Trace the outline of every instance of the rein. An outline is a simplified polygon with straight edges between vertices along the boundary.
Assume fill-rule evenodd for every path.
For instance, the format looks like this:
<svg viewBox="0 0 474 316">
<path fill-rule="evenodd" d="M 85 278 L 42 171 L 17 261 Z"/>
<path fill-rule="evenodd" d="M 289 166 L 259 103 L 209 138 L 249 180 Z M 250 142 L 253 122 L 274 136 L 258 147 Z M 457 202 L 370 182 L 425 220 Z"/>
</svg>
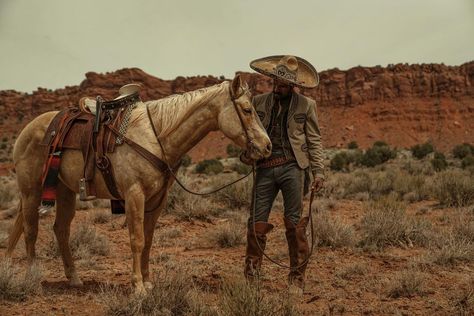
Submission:
<svg viewBox="0 0 474 316">
<path fill-rule="evenodd" d="M 242 177 L 235 180 L 216 189 L 205 192 L 197 192 L 193 191 L 188 188 L 180 181 L 168 162 L 164 148 L 160 140 L 151 116 L 151 114 L 148 105 L 146 107 L 147 115 L 151 125 L 153 132 L 158 143 L 163 153 L 163 159 L 167 169 L 182 189 L 189 193 L 194 195 L 203 196 L 215 193 L 220 191 L 248 177 L 252 172 L 251 171 Z M 254 143 L 251 138 L 245 125 L 243 119 L 236 103 L 236 100 L 242 96 L 245 92 L 245 89 L 242 93 L 235 97 L 233 97 L 229 89 L 231 97 L 232 102 L 238 115 L 240 121 L 244 131 L 247 138 L 247 148 L 253 148 L 255 147 Z"/>
<path fill-rule="evenodd" d="M 309 205 L 308 216 L 310 220 L 311 244 L 310 250 L 307 256 L 303 262 L 298 265 L 294 267 L 287 265 L 283 264 L 267 255 L 264 250 L 261 246 L 258 240 L 255 228 L 255 225 L 253 225 L 253 233 L 255 237 L 256 242 L 259 249 L 262 253 L 264 257 L 268 259 L 271 262 L 280 267 L 285 269 L 296 270 L 302 267 L 308 263 L 313 253 L 315 241 L 314 240 L 314 228 L 312 214 L 312 205 L 315 195 L 315 191 L 312 187 L 311 192 Z M 255 162 L 252 169 L 253 177 L 253 201 L 257 200 L 256 199 L 256 173 Z M 252 210 L 252 222 L 255 223 L 255 212 L 256 214 L 255 206 L 256 202 L 253 202 L 251 212 Z"/>
<path fill-rule="evenodd" d="M 251 174 L 253 175 L 253 198 L 252 209 L 251 207 L 253 222 L 255 223 L 256 178 L 256 164 L 254 163 L 250 172 L 244 176 L 237 179 L 217 189 L 212 190 L 208 192 L 196 192 L 189 189 L 180 181 L 168 162 L 164 148 L 158 136 L 148 105 L 147 104 L 146 109 L 148 118 L 156 139 L 162 151 L 164 161 L 167 169 L 182 189 L 191 194 L 201 196 L 212 194 L 222 190 L 246 178 Z M 315 193 L 314 189 L 311 190 L 308 215 L 310 220 L 311 234 L 311 246 L 309 254 L 302 263 L 295 267 L 291 267 L 283 264 L 268 256 L 262 248 L 257 238 L 256 240 L 258 248 L 269 261 L 282 268 L 289 269 L 298 269 L 308 263 L 311 256 L 312 256 L 314 248 L 314 228 L 312 214 L 312 205 Z M 242 96 L 245 92 L 245 90 L 239 95 L 234 97 L 229 87 L 231 99 L 238 116 L 246 137 L 247 139 L 247 150 L 255 149 L 255 144 L 249 134 L 248 130 L 238 106 L 236 100 Z M 256 237 L 255 225 L 253 225 L 253 232 Z"/>
</svg>

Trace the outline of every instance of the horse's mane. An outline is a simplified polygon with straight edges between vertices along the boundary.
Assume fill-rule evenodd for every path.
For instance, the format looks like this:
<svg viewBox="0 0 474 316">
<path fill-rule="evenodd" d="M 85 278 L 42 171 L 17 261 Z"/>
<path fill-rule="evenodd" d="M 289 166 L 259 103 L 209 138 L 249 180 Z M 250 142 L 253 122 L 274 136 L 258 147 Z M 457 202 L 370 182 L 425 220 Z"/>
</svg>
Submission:
<svg viewBox="0 0 474 316">
<path fill-rule="evenodd" d="M 148 119 L 145 106 L 148 106 L 159 137 L 165 137 L 175 130 L 184 120 L 203 104 L 208 102 L 213 98 L 220 94 L 229 87 L 229 82 L 226 81 L 219 84 L 204 88 L 180 94 L 171 95 L 161 99 L 144 102 L 137 110 L 137 115 L 132 116 L 130 123 L 130 126 L 140 124 L 142 124 L 144 120 L 148 121 Z"/>
</svg>

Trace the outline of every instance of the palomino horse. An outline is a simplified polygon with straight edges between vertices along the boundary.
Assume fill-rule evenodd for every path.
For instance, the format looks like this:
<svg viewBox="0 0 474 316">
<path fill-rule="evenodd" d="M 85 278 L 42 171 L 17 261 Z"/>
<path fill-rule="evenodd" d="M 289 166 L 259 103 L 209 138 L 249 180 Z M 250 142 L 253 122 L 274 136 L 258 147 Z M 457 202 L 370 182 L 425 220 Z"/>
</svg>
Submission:
<svg viewBox="0 0 474 316">
<path fill-rule="evenodd" d="M 241 78 L 237 75 L 232 82 L 226 82 L 206 88 L 158 100 L 141 103 L 133 110 L 126 136 L 165 161 L 176 162 L 211 131 L 220 130 L 237 145 L 247 149 L 253 159 L 268 157 L 271 151 L 271 143 L 258 118 L 251 102 L 251 96 L 246 83 L 242 84 Z M 150 287 L 149 257 L 155 225 L 160 212 L 166 204 L 168 190 L 173 181 L 168 172 L 155 169 L 152 165 L 126 144 L 117 148 L 109 157 L 115 171 L 116 185 L 121 196 L 125 201 L 125 209 L 129 232 L 133 263 L 131 279 L 137 293 Z M 35 243 L 37 238 L 39 217 L 38 210 L 41 198 L 41 178 L 43 165 L 47 157 L 44 149 L 40 145 L 49 124 L 57 112 L 47 112 L 37 117 L 24 128 L 15 143 L 13 155 L 19 189 L 21 194 L 17 217 L 8 242 L 7 256 L 10 256 L 22 233 L 25 234 L 26 251 L 29 264 L 33 263 L 35 256 Z M 70 225 L 75 213 L 75 205 L 76 195 L 79 191 L 79 180 L 83 175 L 84 162 L 81 152 L 77 150 L 66 150 L 63 155 L 59 173 L 60 179 L 57 190 L 56 216 L 54 230 L 63 262 L 66 276 L 72 286 L 80 286 L 82 283 L 76 272 L 69 245 Z M 108 199 L 112 198 L 100 172 L 96 172 L 94 180 L 98 198 Z M 159 206 L 150 212 L 145 212 L 145 201 L 159 193 Z M 164 155 L 153 131 L 153 123 L 164 150 Z M 148 106 L 152 122 L 147 115 L 146 105 Z"/>
</svg>

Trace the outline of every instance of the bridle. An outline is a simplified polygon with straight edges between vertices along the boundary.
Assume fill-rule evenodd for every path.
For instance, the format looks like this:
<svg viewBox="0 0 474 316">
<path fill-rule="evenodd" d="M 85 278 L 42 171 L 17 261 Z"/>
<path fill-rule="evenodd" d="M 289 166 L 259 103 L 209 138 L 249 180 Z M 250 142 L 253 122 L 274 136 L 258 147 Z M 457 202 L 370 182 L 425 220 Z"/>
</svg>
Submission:
<svg viewBox="0 0 474 316">
<path fill-rule="evenodd" d="M 251 174 L 254 173 L 255 167 L 250 172 L 243 176 L 235 180 L 216 189 L 205 192 L 197 192 L 193 191 L 188 188 L 180 181 L 175 172 L 169 163 L 163 146 L 156 130 L 148 105 L 146 105 L 146 109 L 148 118 L 154 134 L 163 154 L 163 159 L 165 164 L 168 171 L 173 177 L 178 184 L 188 193 L 196 195 L 203 196 L 215 193 L 246 178 Z M 247 140 L 247 150 L 255 150 L 256 146 L 254 141 L 250 134 L 246 125 L 239 107 L 236 101 L 238 99 L 248 91 L 247 89 L 242 89 L 242 91 L 239 95 L 235 96 L 233 94 L 230 85 L 229 90 L 230 98 L 233 104 L 235 110 L 239 119 Z"/>
</svg>

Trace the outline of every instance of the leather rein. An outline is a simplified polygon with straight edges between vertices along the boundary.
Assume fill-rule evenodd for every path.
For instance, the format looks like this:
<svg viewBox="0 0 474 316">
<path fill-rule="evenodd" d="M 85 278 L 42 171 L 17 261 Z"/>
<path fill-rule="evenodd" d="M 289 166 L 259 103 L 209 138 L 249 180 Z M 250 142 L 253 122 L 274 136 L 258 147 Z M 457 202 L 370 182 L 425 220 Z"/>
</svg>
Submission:
<svg viewBox="0 0 474 316">
<path fill-rule="evenodd" d="M 252 166 L 252 170 L 248 174 L 218 188 L 207 192 L 196 192 L 189 189 L 180 181 L 173 169 L 169 163 L 166 154 L 155 127 L 148 105 L 147 104 L 146 109 L 148 118 L 156 139 L 162 151 L 164 161 L 133 141 L 123 136 L 123 140 L 138 152 L 143 157 L 149 161 L 152 165 L 161 170 L 165 170 L 170 173 L 178 184 L 187 192 L 194 195 L 204 196 L 215 193 L 240 181 L 246 178 L 251 174 L 253 175 L 253 201 L 256 201 L 256 163 L 254 162 Z M 309 207 L 309 215 L 311 227 L 311 247 L 307 258 L 302 263 L 295 267 L 291 267 L 275 260 L 268 256 L 262 248 L 257 238 L 257 244 L 260 250 L 267 259 L 278 266 L 287 269 L 297 269 L 308 263 L 314 248 L 314 228 L 312 216 L 312 205 L 315 193 L 313 188 L 311 192 Z M 238 116 L 247 140 L 247 150 L 255 150 L 256 146 L 254 141 L 250 136 L 248 129 L 246 125 L 239 107 L 235 101 L 248 91 L 245 88 L 239 95 L 234 96 L 230 87 L 229 88 L 230 97 Z M 255 202 L 253 202 L 251 210 L 252 212 L 253 222 L 255 222 Z M 109 127 L 114 133 L 118 134 L 117 130 L 109 126 Z M 256 236 L 255 225 L 253 225 L 254 234 Z"/>
</svg>

